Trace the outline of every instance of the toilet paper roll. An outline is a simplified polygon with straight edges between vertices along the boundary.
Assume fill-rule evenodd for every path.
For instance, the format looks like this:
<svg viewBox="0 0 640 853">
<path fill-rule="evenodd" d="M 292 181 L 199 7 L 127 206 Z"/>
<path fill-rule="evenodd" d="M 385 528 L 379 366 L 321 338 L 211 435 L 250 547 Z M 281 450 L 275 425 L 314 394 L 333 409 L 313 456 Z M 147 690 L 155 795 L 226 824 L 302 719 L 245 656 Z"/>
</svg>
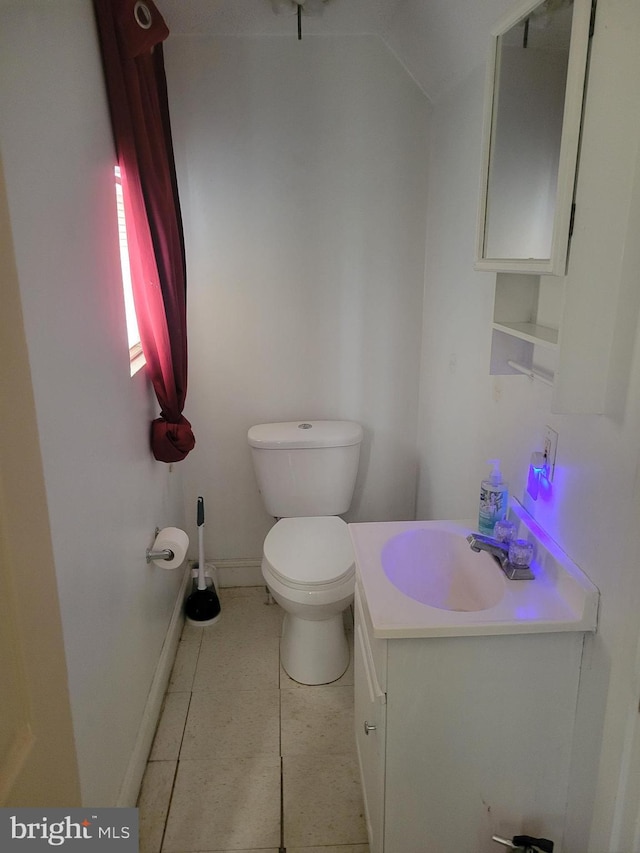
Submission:
<svg viewBox="0 0 640 853">
<path fill-rule="evenodd" d="M 154 551 L 161 551 L 167 549 L 171 550 L 175 556 L 170 560 L 157 559 L 152 561 L 159 567 L 168 570 L 180 567 L 186 556 L 189 544 L 189 539 L 187 533 L 179 528 L 172 527 L 168 527 L 161 530 L 158 534 L 154 542 L 152 549 Z"/>
</svg>

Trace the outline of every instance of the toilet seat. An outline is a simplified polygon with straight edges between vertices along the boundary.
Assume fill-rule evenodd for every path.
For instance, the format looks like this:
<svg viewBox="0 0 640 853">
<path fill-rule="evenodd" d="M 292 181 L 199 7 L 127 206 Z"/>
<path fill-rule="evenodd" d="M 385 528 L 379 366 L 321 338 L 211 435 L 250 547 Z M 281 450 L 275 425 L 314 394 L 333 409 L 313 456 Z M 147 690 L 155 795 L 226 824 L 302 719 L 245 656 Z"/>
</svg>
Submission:
<svg viewBox="0 0 640 853">
<path fill-rule="evenodd" d="M 324 589 L 342 584 L 355 570 L 354 554 L 346 522 L 336 516 L 282 518 L 268 533 L 263 546 L 263 555 L 275 577 L 287 586 L 302 589 Z"/>
</svg>

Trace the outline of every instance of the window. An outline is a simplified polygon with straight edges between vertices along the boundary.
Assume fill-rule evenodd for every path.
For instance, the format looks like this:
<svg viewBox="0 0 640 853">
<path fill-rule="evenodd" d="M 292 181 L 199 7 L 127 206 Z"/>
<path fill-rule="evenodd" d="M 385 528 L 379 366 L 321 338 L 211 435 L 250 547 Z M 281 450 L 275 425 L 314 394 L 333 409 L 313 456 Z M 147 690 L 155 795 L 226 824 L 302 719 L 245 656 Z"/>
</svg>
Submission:
<svg viewBox="0 0 640 853">
<path fill-rule="evenodd" d="M 115 178 L 115 186 L 117 210 L 122 280 L 127 327 L 131 377 L 146 364 L 142 349 L 135 310 L 132 287 L 125 217 L 120 167 L 116 165 L 114 170 Z"/>
</svg>

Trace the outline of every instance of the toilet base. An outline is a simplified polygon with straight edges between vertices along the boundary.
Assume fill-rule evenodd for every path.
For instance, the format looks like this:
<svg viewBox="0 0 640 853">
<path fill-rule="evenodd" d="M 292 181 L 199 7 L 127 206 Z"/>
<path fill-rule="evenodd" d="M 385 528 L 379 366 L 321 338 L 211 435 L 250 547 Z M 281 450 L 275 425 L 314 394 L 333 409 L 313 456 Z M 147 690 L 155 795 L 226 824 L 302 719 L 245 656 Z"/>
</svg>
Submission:
<svg viewBox="0 0 640 853">
<path fill-rule="evenodd" d="M 310 685 L 326 684 L 337 680 L 343 675 L 349 664 L 349 648 L 345 633 L 342 612 L 325 620 L 309 620 L 300 618 L 287 612 L 284 617 L 280 647 L 282 665 L 287 674 L 297 682 Z"/>
</svg>

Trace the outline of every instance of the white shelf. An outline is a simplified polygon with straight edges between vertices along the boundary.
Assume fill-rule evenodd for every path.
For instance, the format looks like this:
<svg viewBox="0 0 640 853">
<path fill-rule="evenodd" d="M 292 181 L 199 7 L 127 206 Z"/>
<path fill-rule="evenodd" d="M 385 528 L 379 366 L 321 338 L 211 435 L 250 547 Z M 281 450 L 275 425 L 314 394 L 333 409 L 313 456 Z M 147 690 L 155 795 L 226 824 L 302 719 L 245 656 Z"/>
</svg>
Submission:
<svg viewBox="0 0 640 853">
<path fill-rule="evenodd" d="M 559 325 L 561 316 L 562 284 L 558 278 L 547 276 L 519 275 L 499 273 L 496 279 L 490 373 L 496 375 L 523 374 L 532 379 L 539 379 L 549 385 L 553 386 L 559 349 Z"/>
<path fill-rule="evenodd" d="M 524 341 L 550 349 L 557 349 L 558 343 L 558 330 L 535 323 L 527 322 L 513 323 L 493 322 L 494 329 L 510 335 Z"/>
</svg>

